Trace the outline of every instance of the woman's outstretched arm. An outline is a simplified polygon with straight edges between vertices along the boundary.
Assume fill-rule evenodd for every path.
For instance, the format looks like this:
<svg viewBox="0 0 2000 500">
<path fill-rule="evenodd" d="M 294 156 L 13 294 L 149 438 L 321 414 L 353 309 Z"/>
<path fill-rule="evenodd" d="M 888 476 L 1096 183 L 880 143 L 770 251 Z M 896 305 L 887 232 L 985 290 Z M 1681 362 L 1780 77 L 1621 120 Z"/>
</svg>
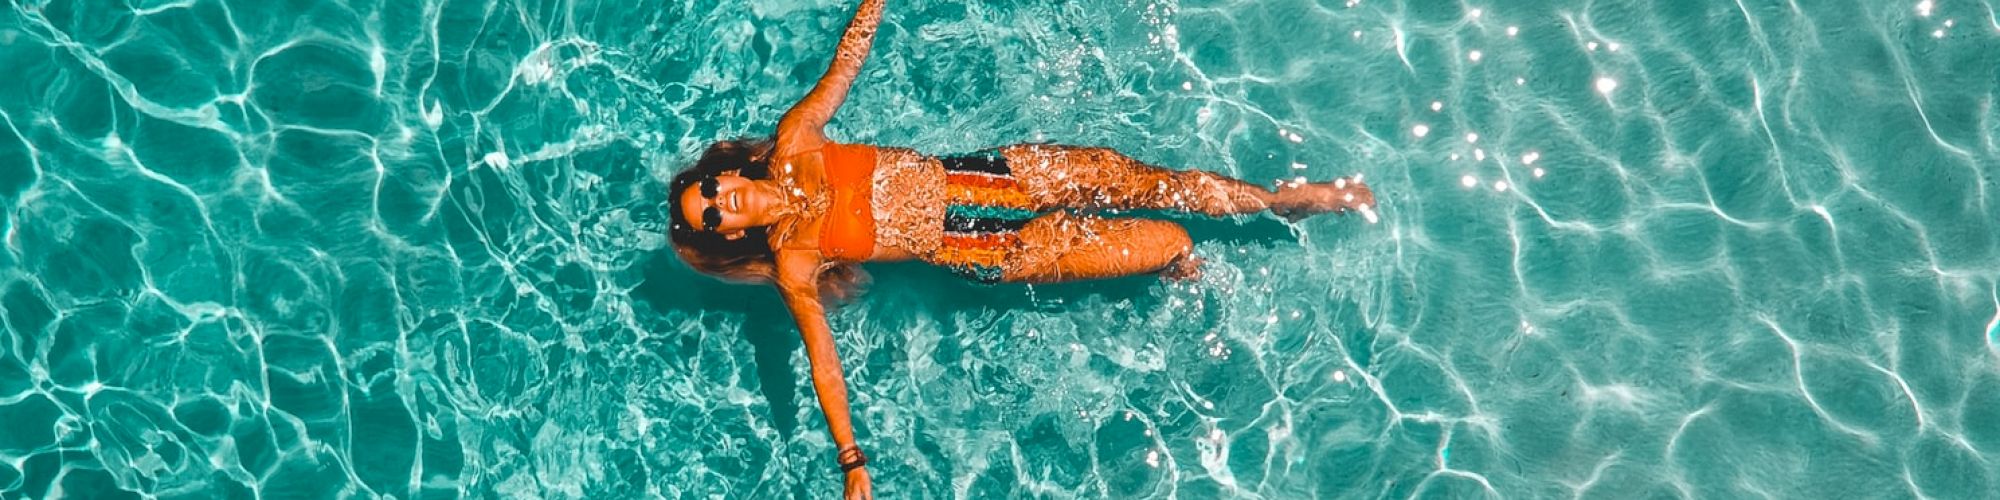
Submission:
<svg viewBox="0 0 2000 500">
<path fill-rule="evenodd" d="M 780 291 L 799 326 L 810 363 L 813 385 L 831 434 L 838 450 L 837 462 L 847 469 L 846 464 L 866 460 L 856 442 L 850 420 L 850 411 L 842 368 L 818 293 L 817 276 L 821 260 L 815 253 L 808 251 L 782 251 L 777 255 Z M 856 466 L 846 472 L 846 499 L 872 498 L 872 490 L 866 468 Z"/>
<path fill-rule="evenodd" d="M 807 95 L 784 115 L 778 126 L 778 134 L 781 140 L 799 133 L 823 141 L 822 130 L 844 101 L 870 51 L 882 13 L 884 0 L 863 0 L 845 31 L 828 70 Z"/>
</svg>

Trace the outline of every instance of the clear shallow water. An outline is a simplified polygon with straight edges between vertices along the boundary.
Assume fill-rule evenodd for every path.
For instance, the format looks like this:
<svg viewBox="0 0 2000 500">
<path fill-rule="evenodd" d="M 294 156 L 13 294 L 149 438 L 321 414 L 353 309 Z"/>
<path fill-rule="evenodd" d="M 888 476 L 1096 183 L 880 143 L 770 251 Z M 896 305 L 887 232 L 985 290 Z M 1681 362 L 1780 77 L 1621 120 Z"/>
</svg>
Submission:
<svg viewBox="0 0 2000 500">
<path fill-rule="evenodd" d="M 1983 497 L 2000 478 L 2000 397 L 1995 177 L 2000 26 L 1987 2 L 1586 2 L 1496 4 L 1334 2 L 1096 2 L 996 5 L 895 1 L 866 74 L 831 132 L 836 138 L 954 152 L 1028 140 L 1113 146 L 1153 163 L 1227 171 L 1253 180 L 1365 173 L 1384 201 L 1382 225 L 1325 217 L 1292 228 L 1264 218 L 1189 222 L 1211 267 L 1202 281 L 1174 286 L 1143 278 L 1074 285 L 976 287 L 924 266 L 876 266 L 873 291 L 833 317 L 878 491 L 886 497 L 1634 497 Z M 660 182 L 713 139 L 764 133 L 821 69 L 851 6 L 844 2 L 671 5 L 493 2 L 192 2 L 11 2 L 0 18 L 0 198 L 7 202 L 0 266 L 0 489 L 10 494 L 210 496 L 826 496 L 840 487 L 792 325 L 768 289 L 724 285 L 690 273 L 663 249 Z"/>
</svg>

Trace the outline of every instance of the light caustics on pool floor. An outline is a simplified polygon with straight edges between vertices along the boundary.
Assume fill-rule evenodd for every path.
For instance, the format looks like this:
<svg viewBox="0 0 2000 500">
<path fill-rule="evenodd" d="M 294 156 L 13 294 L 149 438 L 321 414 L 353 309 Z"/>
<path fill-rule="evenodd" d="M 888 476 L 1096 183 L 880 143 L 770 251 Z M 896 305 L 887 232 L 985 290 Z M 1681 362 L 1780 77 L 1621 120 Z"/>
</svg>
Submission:
<svg viewBox="0 0 2000 500">
<path fill-rule="evenodd" d="M 1982 497 L 2000 478 L 2000 240 L 1995 237 L 2000 23 L 1990 2 L 1679 2 L 1095 1 L 1004 4 L 893 0 L 872 60 L 830 133 L 837 139 L 952 153 L 1023 141 L 1111 146 L 1150 163 L 1221 171 L 1258 182 L 1362 174 L 1378 192 L 1380 224 L 1328 216 L 1289 226 L 1264 217 L 1188 222 L 1207 267 L 1199 281 L 979 287 L 918 266 L 877 266 L 870 293 L 832 315 L 878 493 L 885 497 Z M 849 2 L 349 2 L 313 4 L 195 0 L 175 2 L 14 1 L 0 17 L 0 196 L 9 208 L 0 221 L 0 493 L 30 496 L 505 497 L 819 497 L 840 487 L 794 329 L 772 292 L 695 276 L 665 249 L 662 182 L 716 139 L 763 134 L 824 66 Z"/>
</svg>

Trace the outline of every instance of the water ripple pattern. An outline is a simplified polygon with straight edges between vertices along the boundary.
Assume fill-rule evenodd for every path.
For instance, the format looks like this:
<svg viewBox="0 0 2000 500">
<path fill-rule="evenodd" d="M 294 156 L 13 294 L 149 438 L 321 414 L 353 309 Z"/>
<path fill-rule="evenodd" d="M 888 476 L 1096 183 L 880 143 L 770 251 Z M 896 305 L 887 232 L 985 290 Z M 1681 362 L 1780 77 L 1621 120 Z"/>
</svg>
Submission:
<svg viewBox="0 0 2000 500">
<path fill-rule="evenodd" d="M 878 491 L 885 498 L 1983 497 L 2000 488 L 2000 41 L 1994 0 L 1413 2 L 1384 0 L 1103 0 L 1000 2 L 893 0 L 870 64 L 830 133 L 839 140 L 910 146 L 940 154 L 1033 140 L 1115 147 L 1151 163 L 1221 171 L 1256 181 L 1362 173 L 1378 190 L 1384 220 L 1191 220 L 1207 274 L 1187 284 L 1137 278 L 1082 284 L 980 287 L 920 265 L 879 265 L 869 293 L 831 316 Z M 794 327 L 770 289 L 722 284 L 687 270 L 664 245 L 663 183 L 713 140 L 765 133 L 823 69 L 852 1 L 529 1 L 11 0 L 0 19 L 0 473 L 0 496 L 102 497 L 436 498 L 829 497 L 841 486 Z"/>
</svg>

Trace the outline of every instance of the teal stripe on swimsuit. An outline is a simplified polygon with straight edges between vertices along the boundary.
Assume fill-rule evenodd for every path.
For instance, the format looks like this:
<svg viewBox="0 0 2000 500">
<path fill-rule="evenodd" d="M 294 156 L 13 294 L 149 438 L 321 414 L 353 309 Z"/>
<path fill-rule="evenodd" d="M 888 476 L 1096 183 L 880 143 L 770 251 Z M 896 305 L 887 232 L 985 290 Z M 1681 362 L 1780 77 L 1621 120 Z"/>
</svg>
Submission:
<svg viewBox="0 0 2000 500">
<path fill-rule="evenodd" d="M 950 271 L 957 275 L 976 282 L 986 284 L 997 284 L 1004 278 L 1004 270 L 996 266 L 973 265 L 952 265 L 947 267 Z"/>
<path fill-rule="evenodd" d="M 1015 220 L 1022 220 L 1031 219 L 1037 216 L 1036 212 L 1029 210 L 1006 207 L 969 205 L 952 204 L 947 209 L 947 215 L 952 217 Z"/>
</svg>

